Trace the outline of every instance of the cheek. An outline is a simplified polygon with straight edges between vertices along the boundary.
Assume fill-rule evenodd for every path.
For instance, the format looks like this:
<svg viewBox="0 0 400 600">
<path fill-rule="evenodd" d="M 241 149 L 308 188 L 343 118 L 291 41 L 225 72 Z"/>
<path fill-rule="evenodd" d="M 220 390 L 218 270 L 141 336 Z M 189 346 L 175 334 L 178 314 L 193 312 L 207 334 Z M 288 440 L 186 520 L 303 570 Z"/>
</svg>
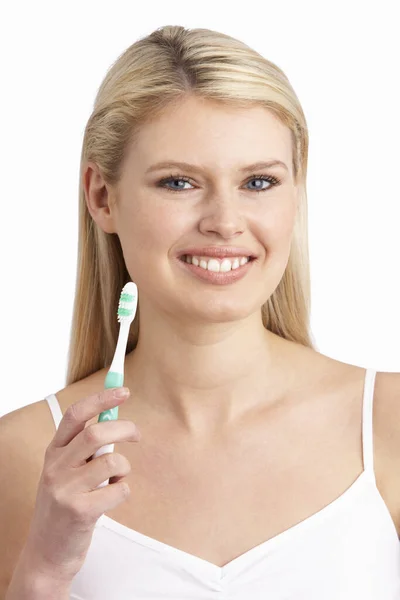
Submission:
<svg viewBox="0 0 400 600">
<path fill-rule="evenodd" d="M 158 255 L 158 259 L 167 258 L 169 250 L 177 244 L 182 236 L 190 229 L 190 221 L 188 212 L 180 207 L 174 207 L 171 203 L 155 202 L 150 198 L 138 201 L 126 210 L 120 220 L 119 228 L 122 245 L 131 256 L 136 256 L 136 261 L 146 263 L 146 257 Z"/>
<path fill-rule="evenodd" d="M 268 276 L 265 281 L 268 288 L 268 295 L 271 295 L 278 285 L 285 271 L 289 259 L 291 247 L 291 243 L 296 214 L 292 204 L 285 202 L 285 204 L 280 204 L 275 207 L 270 206 L 268 211 L 264 211 L 257 224 L 257 231 L 256 235 L 265 249 L 266 254 L 264 263 L 267 269 Z"/>
<path fill-rule="evenodd" d="M 275 204 L 271 204 L 266 210 L 260 212 L 255 223 L 259 238 L 270 251 L 275 251 L 287 246 L 291 239 L 294 225 L 295 213 L 293 209 L 293 205 L 288 202 L 280 202 Z"/>
</svg>

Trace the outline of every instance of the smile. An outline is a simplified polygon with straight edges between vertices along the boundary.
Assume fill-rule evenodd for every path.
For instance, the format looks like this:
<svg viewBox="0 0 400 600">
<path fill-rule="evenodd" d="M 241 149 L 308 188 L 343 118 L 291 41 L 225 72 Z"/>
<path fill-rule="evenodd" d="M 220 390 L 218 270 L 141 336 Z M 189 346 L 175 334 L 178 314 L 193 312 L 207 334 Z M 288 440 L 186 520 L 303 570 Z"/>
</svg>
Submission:
<svg viewBox="0 0 400 600">
<path fill-rule="evenodd" d="M 227 272 L 238 269 L 241 266 L 245 265 L 251 258 L 246 256 L 218 259 L 212 256 L 212 258 L 204 256 L 193 256 L 188 254 L 182 256 L 182 260 L 185 262 L 216 273 L 221 272 Z"/>
<path fill-rule="evenodd" d="M 252 266 L 255 261 L 254 257 L 235 257 L 219 259 L 212 257 L 186 255 L 182 255 L 178 261 L 186 271 L 197 278 L 210 283 L 220 285 L 225 285 L 236 282 L 244 277 Z"/>
</svg>

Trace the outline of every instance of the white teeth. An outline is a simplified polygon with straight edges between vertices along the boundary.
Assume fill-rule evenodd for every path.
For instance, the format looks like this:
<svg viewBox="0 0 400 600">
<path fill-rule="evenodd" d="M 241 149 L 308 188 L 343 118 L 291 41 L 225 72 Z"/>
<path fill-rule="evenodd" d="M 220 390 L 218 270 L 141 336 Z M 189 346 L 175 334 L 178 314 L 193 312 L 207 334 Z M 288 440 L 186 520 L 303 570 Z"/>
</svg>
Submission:
<svg viewBox="0 0 400 600">
<path fill-rule="evenodd" d="M 232 264 L 230 260 L 228 259 L 223 259 L 223 260 L 220 265 L 220 271 L 223 272 L 227 272 L 231 270 L 232 266 Z"/>
<path fill-rule="evenodd" d="M 244 265 L 249 261 L 249 257 L 244 257 L 226 258 L 219 260 L 215 258 L 202 257 L 196 256 L 186 255 L 185 259 L 187 263 L 199 266 L 205 270 L 208 270 L 214 272 L 229 272 L 230 270 L 234 270 Z"/>
<path fill-rule="evenodd" d="M 232 263 L 232 270 L 236 269 L 240 266 L 240 262 L 239 258 L 235 258 Z"/>
<path fill-rule="evenodd" d="M 218 260 L 214 259 L 210 259 L 208 262 L 207 268 L 209 271 L 218 272 L 220 271 L 220 264 Z"/>
</svg>

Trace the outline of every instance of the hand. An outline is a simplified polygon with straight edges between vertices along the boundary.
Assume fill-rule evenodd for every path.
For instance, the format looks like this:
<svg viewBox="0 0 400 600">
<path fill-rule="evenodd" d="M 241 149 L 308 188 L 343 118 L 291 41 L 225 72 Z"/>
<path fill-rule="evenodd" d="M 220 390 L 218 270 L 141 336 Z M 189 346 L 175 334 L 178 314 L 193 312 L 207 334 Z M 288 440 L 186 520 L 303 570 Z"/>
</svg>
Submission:
<svg viewBox="0 0 400 600">
<path fill-rule="evenodd" d="M 126 398 L 116 399 L 115 393 L 119 388 L 112 388 L 80 400 L 68 407 L 51 442 L 46 450 L 44 464 L 39 483 L 35 507 L 24 552 L 39 571 L 58 581 L 71 581 L 82 566 L 87 555 L 96 522 L 101 515 L 125 501 L 130 494 L 129 485 L 123 479 L 131 470 L 131 464 L 125 456 L 114 452 L 90 459 L 97 449 L 107 444 L 125 441 L 139 442 L 141 434 L 133 422 L 126 420 L 105 421 L 85 426 L 86 422 L 103 411 L 122 404 Z M 101 489 L 96 487 L 109 477 L 111 482 Z"/>
</svg>

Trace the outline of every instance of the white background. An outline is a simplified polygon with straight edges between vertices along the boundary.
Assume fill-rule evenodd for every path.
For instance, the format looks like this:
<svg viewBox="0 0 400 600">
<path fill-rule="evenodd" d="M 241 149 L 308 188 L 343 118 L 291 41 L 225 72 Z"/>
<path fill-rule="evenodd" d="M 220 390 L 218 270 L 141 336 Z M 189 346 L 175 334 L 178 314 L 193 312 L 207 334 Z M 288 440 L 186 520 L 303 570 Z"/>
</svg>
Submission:
<svg viewBox="0 0 400 600">
<path fill-rule="evenodd" d="M 2 383 L 0 415 L 44 398 L 64 387 L 76 270 L 78 217 L 78 186 L 79 162 L 83 133 L 98 88 L 112 62 L 133 42 L 164 24 L 211 28 L 241 39 L 284 70 L 299 97 L 308 121 L 310 140 L 308 184 L 312 295 L 312 327 L 319 351 L 345 362 L 386 371 L 400 371 L 399 339 L 400 335 L 399 234 L 400 47 L 398 1 L 316 2 L 302 0 L 271 2 L 127 2 L 118 1 L 32 2 L 3 2 L 0 12 L 1 121 L 1 335 Z"/>
</svg>

